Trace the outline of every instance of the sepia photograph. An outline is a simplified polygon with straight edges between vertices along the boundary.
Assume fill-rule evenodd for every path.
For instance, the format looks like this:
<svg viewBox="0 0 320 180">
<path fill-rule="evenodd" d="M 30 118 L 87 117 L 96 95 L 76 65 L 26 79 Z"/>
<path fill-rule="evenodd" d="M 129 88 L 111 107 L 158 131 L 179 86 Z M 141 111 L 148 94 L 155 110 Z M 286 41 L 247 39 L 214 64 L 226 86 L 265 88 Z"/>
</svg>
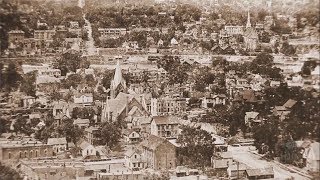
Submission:
<svg viewBox="0 0 320 180">
<path fill-rule="evenodd" d="M 320 180 L 320 0 L 0 0 L 0 180 L 272 180 Z"/>
</svg>

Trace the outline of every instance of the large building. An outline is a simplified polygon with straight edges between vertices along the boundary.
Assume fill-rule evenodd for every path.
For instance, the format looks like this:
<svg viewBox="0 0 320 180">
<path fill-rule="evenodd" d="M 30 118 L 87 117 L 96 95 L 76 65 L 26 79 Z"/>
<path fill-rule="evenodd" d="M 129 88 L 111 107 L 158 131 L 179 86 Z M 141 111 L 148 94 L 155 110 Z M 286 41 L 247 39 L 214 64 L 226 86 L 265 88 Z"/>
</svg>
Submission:
<svg viewBox="0 0 320 180">
<path fill-rule="evenodd" d="M 8 41 L 9 45 L 13 44 L 17 45 L 15 44 L 23 43 L 25 37 L 23 36 L 25 36 L 25 32 L 20 30 L 11 30 L 13 31 L 9 31 L 8 34 Z"/>
<path fill-rule="evenodd" d="M 100 39 L 115 39 L 125 35 L 127 32 L 125 28 L 99 28 L 98 30 L 100 34 Z"/>
<path fill-rule="evenodd" d="M 150 135 L 147 139 L 142 142 L 141 143 L 141 144 L 143 151 L 144 156 L 147 164 L 147 168 L 151 168 L 155 170 L 165 170 L 172 169 L 176 168 L 176 147 L 166 139 L 162 138 L 152 135 Z"/>
<path fill-rule="evenodd" d="M 44 144 L 38 141 L 24 141 L 18 140 L 20 141 L 0 141 L 0 161 L 11 160 L 16 160 L 26 158 L 31 159 L 29 158 L 49 157 L 53 156 L 54 155 L 53 150 L 53 146 Z"/>
<path fill-rule="evenodd" d="M 179 125 L 177 117 L 171 116 L 155 116 L 151 122 L 151 134 L 156 136 L 166 138 L 168 139 L 177 138 L 178 132 L 178 127 Z"/>
<path fill-rule="evenodd" d="M 151 113 L 153 116 L 164 115 L 173 115 L 180 114 L 186 112 L 186 100 L 185 98 L 175 97 L 170 97 L 166 96 L 168 97 L 158 98 L 152 98 L 151 101 Z"/>
</svg>

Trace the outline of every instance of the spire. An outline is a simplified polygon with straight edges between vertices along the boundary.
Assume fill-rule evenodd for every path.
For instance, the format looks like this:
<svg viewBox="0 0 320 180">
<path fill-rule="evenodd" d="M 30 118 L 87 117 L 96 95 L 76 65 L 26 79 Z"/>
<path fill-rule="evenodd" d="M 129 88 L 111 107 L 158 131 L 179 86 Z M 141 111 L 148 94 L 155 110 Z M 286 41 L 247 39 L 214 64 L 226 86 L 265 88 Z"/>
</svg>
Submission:
<svg viewBox="0 0 320 180">
<path fill-rule="evenodd" d="M 116 67 L 113 81 L 114 85 L 114 89 L 115 88 L 123 81 L 122 72 L 120 65 L 120 63 L 118 59 Z"/>
<path fill-rule="evenodd" d="M 246 28 L 251 28 L 250 14 L 249 10 L 248 12 L 247 21 Z"/>
</svg>

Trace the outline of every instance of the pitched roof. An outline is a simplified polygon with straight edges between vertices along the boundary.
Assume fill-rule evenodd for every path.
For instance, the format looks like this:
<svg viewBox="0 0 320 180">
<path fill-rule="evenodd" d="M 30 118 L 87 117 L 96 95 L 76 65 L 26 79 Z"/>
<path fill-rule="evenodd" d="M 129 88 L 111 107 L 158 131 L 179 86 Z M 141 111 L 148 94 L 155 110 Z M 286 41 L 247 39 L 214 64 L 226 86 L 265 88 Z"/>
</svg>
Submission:
<svg viewBox="0 0 320 180">
<path fill-rule="evenodd" d="M 154 116 L 153 118 L 154 122 L 158 125 L 165 124 L 178 124 L 177 119 L 175 117 L 171 116 Z"/>
<path fill-rule="evenodd" d="M 145 147 L 152 150 L 156 150 L 160 145 L 166 142 L 169 142 L 168 144 L 172 145 L 173 147 L 174 145 L 170 143 L 170 142 L 163 138 L 153 135 L 150 135 L 148 138 L 143 141 L 142 141 L 140 145 L 143 147 Z"/>
<path fill-rule="evenodd" d="M 94 147 L 91 145 L 91 144 L 86 141 L 83 141 L 79 146 L 82 150 L 90 146 Z"/>
<path fill-rule="evenodd" d="M 286 108 L 291 108 L 298 102 L 292 99 L 289 99 L 283 106 Z"/>
<path fill-rule="evenodd" d="M 54 145 L 63 144 L 67 144 L 66 138 L 49 138 L 47 142 L 48 145 Z"/>
<path fill-rule="evenodd" d="M 246 171 L 249 177 L 250 176 L 257 176 L 270 175 L 274 175 L 274 172 L 272 167 L 268 168 L 258 169 L 247 169 Z"/>
<path fill-rule="evenodd" d="M 256 118 L 259 114 L 258 112 L 246 112 L 246 117 L 248 118 L 252 118 L 252 119 Z"/>
</svg>

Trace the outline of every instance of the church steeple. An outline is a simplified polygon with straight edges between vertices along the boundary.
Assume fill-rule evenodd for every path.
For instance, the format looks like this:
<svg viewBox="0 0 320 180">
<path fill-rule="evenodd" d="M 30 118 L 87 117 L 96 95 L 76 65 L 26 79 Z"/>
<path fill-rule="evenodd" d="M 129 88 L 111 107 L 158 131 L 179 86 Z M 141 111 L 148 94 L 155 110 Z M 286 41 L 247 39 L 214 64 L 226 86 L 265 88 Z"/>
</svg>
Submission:
<svg viewBox="0 0 320 180">
<path fill-rule="evenodd" d="M 117 87 L 121 82 L 123 80 L 121 66 L 120 68 L 120 63 L 118 60 L 117 63 L 114 76 L 113 82 L 115 87 Z"/>
<path fill-rule="evenodd" d="M 118 60 L 115 70 L 115 72 L 113 80 L 111 82 L 111 88 L 110 86 L 111 93 L 111 97 L 112 99 L 116 97 L 120 91 L 121 92 L 122 92 L 127 90 L 126 83 L 126 82 L 122 75 L 122 71 L 120 66 L 120 62 Z"/>
<path fill-rule="evenodd" d="M 249 9 L 248 12 L 247 21 L 246 28 L 251 28 L 250 14 Z"/>
</svg>

